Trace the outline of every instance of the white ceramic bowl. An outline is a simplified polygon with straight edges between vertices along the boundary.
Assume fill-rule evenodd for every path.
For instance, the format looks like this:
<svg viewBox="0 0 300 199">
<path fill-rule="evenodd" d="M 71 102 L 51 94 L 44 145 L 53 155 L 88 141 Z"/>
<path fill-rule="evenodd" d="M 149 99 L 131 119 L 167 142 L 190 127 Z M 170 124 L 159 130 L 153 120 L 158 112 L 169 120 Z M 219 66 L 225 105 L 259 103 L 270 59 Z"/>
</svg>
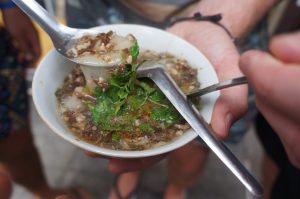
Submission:
<svg viewBox="0 0 300 199">
<path fill-rule="evenodd" d="M 75 64 L 66 59 L 56 52 L 56 50 L 51 50 L 41 61 L 34 75 L 32 89 L 34 103 L 39 114 L 46 124 L 58 135 L 69 142 L 83 149 L 107 156 L 127 158 L 146 157 L 161 154 L 176 149 L 186 144 L 197 136 L 195 132 L 190 129 L 180 137 L 172 142 L 160 147 L 139 151 L 130 151 L 112 150 L 93 145 L 79 139 L 72 134 L 66 127 L 61 120 L 57 112 L 57 107 L 55 93 L 56 89 L 61 86 L 64 78 L 71 70 L 75 65 Z M 169 33 L 162 30 L 150 27 L 138 25 L 125 25 L 110 25 L 98 27 L 96 28 L 101 32 L 107 32 L 111 30 L 120 35 L 126 35 L 131 32 L 137 39 L 140 48 L 153 50 L 160 52 L 168 52 L 185 59 L 191 64 L 191 66 L 198 69 L 198 78 L 201 84 L 201 88 L 218 82 L 216 74 L 212 66 L 206 58 L 193 46 L 187 42 Z M 202 97 L 203 109 L 202 107 L 201 113 L 208 122 L 210 122 L 214 104 L 219 96 L 219 92 L 215 92 Z"/>
</svg>

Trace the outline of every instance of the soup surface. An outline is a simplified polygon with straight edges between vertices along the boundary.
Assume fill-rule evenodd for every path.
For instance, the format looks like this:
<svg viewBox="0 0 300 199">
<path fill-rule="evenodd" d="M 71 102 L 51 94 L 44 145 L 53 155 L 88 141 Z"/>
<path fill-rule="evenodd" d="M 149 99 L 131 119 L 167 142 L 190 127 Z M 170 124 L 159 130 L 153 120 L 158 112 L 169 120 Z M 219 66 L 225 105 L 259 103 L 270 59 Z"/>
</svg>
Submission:
<svg viewBox="0 0 300 199">
<path fill-rule="evenodd" d="M 168 53 L 158 53 L 153 51 L 145 50 L 138 57 L 134 64 L 123 64 L 110 71 L 111 77 L 105 80 L 100 77 L 94 80 L 96 87 L 89 87 L 79 66 L 75 67 L 66 77 L 61 88 L 57 90 L 56 94 L 58 105 L 58 111 L 63 121 L 70 130 L 80 139 L 99 146 L 116 150 L 143 150 L 163 145 L 179 137 L 190 127 L 155 84 L 148 78 L 136 79 L 136 72 L 139 65 L 143 60 L 156 61 L 165 65 L 166 70 L 176 82 L 183 92 L 190 92 L 200 87 L 197 77 L 197 70 L 192 68 L 186 60 L 180 59 Z M 199 98 L 195 100 L 197 107 L 201 103 Z"/>
<path fill-rule="evenodd" d="M 78 63 L 94 66 L 111 66 L 118 65 L 124 62 L 131 63 L 135 58 L 135 53 L 137 49 L 137 41 L 133 35 L 129 34 L 125 37 L 118 35 L 110 30 L 109 32 L 105 33 L 101 33 L 94 35 L 86 35 L 78 39 L 72 46 L 67 53 L 69 57 L 74 59 Z"/>
</svg>

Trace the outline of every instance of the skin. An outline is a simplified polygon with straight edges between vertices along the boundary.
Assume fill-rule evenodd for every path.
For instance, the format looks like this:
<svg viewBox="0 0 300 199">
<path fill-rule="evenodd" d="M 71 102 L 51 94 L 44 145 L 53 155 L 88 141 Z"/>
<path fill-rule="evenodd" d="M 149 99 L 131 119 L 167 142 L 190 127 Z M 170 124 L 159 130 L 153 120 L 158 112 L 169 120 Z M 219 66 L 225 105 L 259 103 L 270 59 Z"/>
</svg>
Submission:
<svg viewBox="0 0 300 199">
<path fill-rule="evenodd" d="M 185 39 L 191 43 L 207 56 L 209 60 L 215 68 L 217 74 L 220 81 L 243 75 L 238 68 L 238 63 L 239 55 L 235 46 L 231 39 L 222 28 L 208 22 L 201 22 L 201 24 L 195 24 L 195 22 L 184 22 L 176 25 L 167 30 Z M 219 138 L 224 139 L 227 135 L 232 122 L 239 118 L 245 111 L 247 107 L 246 100 L 247 86 L 241 86 L 231 89 L 227 89 L 221 92 L 221 95 L 214 108 L 211 124 L 216 134 Z M 194 34 L 184 31 L 188 28 L 193 26 L 193 32 L 198 32 L 198 34 Z M 215 39 L 210 39 L 211 36 Z"/>
<path fill-rule="evenodd" d="M 22 12 L 19 8 L 10 8 L 3 10 L 3 18 L 5 25 L 6 29 L 12 38 L 15 46 L 19 49 L 19 53 L 18 58 L 20 61 L 24 61 L 29 63 L 29 67 L 33 67 L 39 57 L 41 53 L 38 34 L 31 21 L 26 14 Z"/>
<path fill-rule="evenodd" d="M 300 32 L 278 36 L 273 38 L 270 44 L 270 54 L 258 51 L 251 51 L 246 53 L 241 57 L 240 66 L 241 69 L 246 76 L 256 92 L 256 103 L 258 108 L 265 117 L 272 127 L 277 133 L 283 144 L 290 160 L 296 167 L 300 168 L 300 148 L 299 144 L 300 140 L 300 94 L 299 90 L 300 80 Z"/>
</svg>

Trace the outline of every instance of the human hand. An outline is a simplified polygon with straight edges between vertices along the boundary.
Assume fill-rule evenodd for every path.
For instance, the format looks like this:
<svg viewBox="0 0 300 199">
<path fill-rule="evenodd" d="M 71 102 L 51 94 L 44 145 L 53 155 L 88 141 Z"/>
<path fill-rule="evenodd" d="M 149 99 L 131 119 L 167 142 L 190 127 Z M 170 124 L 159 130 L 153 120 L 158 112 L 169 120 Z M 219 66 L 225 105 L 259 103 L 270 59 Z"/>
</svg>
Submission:
<svg viewBox="0 0 300 199">
<path fill-rule="evenodd" d="M 133 158 L 129 159 L 123 158 L 117 158 L 107 157 L 94 153 L 88 151 L 84 152 L 89 156 L 95 158 L 101 158 L 108 159 L 109 162 L 108 165 L 109 170 L 114 173 L 119 173 L 132 171 L 136 171 L 150 166 L 158 162 L 163 159 L 168 155 L 166 154 L 165 154 L 154 156 L 143 158 Z"/>
<path fill-rule="evenodd" d="M 180 22 L 168 29 L 168 31 L 188 41 L 202 52 L 209 60 L 214 67 L 220 81 L 221 81 L 241 76 L 242 74 L 239 69 L 238 65 L 239 55 L 235 46 L 231 39 L 224 30 L 216 25 L 209 22 Z M 226 89 L 221 91 L 221 95 L 217 101 L 213 113 L 211 123 L 212 127 L 219 138 L 224 139 L 228 134 L 229 129 L 232 123 L 240 117 L 247 109 L 247 86 L 240 86 L 238 87 Z"/>
<path fill-rule="evenodd" d="M 3 17 L 6 29 L 12 38 L 15 46 L 19 50 L 18 59 L 20 61 L 25 61 L 29 63 L 29 67 L 33 66 L 39 57 L 41 52 L 38 34 L 33 24 L 26 14 L 22 12 L 19 8 L 10 8 L 3 10 Z"/>
<path fill-rule="evenodd" d="M 270 43 L 270 51 L 272 55 L 258 51 L 251 51 L 242 55 L 240 62 L 240 68 L 247 77 L 250 83 L 254 88 L 256 92 L 256 103 L 258 108 L 278 134 L 285 148 L 290 159 L 294 165 L 300 168 L 300 95 L 299 89 L 300 81 L 300 32 L 279 36 L 272 39 Z"/>
</svg>

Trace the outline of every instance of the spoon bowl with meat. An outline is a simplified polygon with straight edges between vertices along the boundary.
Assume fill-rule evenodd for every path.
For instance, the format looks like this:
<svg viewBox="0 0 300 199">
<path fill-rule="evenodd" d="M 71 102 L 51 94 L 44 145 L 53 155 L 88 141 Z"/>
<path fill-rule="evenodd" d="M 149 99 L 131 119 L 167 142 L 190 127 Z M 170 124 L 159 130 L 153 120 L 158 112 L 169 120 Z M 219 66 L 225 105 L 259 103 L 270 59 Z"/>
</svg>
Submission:
<svg viewBox="0 0 300 199">
<path fill-rule="evenodd" d="M 105 68 L 117 65 L 121 62 L 133 59 L 128 51 L 135 50 L 135 42 L 134 38 L 128 36 L 124 37 L 114 34 L 113 32 L 103 33 L 98 28 L 80 29 L 72 28 L 59 23 L 53 16 L 38 3 L 34 0 L 13 0 L 16 5 L 21 9 L 38 24 L 39 24 L 52 40 L 54 46 L 59 53 L 74 62 L 83 65 L 87 70 L 87 67 L 94 67 Z M 105 72 L 107 70 L 101 69 Z"/>
</svg>

